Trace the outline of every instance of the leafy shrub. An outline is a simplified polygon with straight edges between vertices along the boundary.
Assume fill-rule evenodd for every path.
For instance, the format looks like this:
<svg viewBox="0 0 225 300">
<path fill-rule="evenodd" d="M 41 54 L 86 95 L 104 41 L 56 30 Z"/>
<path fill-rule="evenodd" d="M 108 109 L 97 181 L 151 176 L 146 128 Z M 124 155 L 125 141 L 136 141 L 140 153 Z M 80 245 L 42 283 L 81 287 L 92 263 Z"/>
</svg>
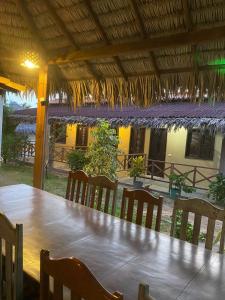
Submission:
<svg viewBox="0 0 225 300">
<path fill-rule="evenodd" d="M 187 179 L 185 175 L 180 175 L 173 173 L 172 173 L 168 176 L 170 181 L 172 185 L 172 187 L 173 187 L 179 190 L 180 192 L 183 191 L 186 193 L 191 193 L 196 190 L 194 188 L 187 185 L 186 183 L 186 179 Z"/>
<path fill-rule="evenodd" d="M 178 238 L 180 238 L 181 223 L 182 219 L 182 212 L 181 210 L 177 210 L 176 215 L 175 233 L 175 237 Z M 191 243 L 193 235 L 193 230 L 194 228 L 192 224 L 188 222 L 187 224 L 186 231 L 186 240 Z M 199 240 L 201 241 L 205 241 L 206 235 L 204 232 L 201 232 L 199 236 Z"/>
<path fill-rule="evenodd" d="M 23 148 L 27 141 L 27 137 L 22 135 L 14 134 L 10 133 L 8 134 L 3 136 L 2 145 L 2 154 L 3 162 L 6 163 L 12 161 L 14 161 L 18 159 L 23 149 Z"/>
<path fill-rule="evenodd" d="M 18 122 L 10 118 L 10 112 L 11 112 L 9 107 L 5 105 L 3 108 L 3 118 L 2 139 L 2 154 L 3 162 L 6 163 L 10 161 L 14 161 L 18 159 L 22 151 L 24 146 L 27 142 L 27 136 L 15 133 L 16 126 L 18 125 Z"/>
<path fill-rule="evenodd" d="M 135 178 L 139 176 L 143 173 L 144 169 L 144 158 L 141 156 L 136 156 L 138 157 L 133 158 L 135 157 L 132 158 L 131 163 L 130 173 L 130 177 L 134 177 Z"/>
<path fill-rule="evenodd" d="M 75 150 L 68 153 L 67 157 L 67 161 L 71 169 L 71 170 L 75 171 L 76 170 L 82 170 L 84 167 L 87 161 L 86 157 L 85 156 L 85 152 L 81 150 Z"/>
<path fill-rule="evenodd" d="M 216 177 L 215 181 L 211 182 L 209 185 L 209 192 L 208 196 L 211 196 L 213 200 L 215 200 L 218 204 L 225 205 L 225 176 L 222 174 L 218 174 Z"/>
<path fill-rule="evenodd" d="M 100 121 L 96 129 L 92 133 L 94 140 L 88 149 L 87 156 L 88 162 L 84 169 L 90 175 L 104 175 L 108 177 L 113 180 L 116 178 L 116 172 L 118 165 L 117 156 L 119 153 L 118 146 L 119 140 L 116 134 L 116 130 L 111 128 L 109 122 L 105 121 Z"/>
</svg>

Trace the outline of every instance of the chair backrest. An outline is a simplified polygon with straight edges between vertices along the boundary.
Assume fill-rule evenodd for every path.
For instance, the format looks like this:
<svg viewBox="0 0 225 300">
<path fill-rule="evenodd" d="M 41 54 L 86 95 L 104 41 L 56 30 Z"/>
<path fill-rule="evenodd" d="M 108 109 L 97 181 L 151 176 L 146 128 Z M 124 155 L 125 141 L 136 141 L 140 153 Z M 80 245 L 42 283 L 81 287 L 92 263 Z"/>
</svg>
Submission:
<svg viewBox="0 0 225 300">
<path fill-rule="evenodd" d="M 49 257 L 49 252 L 42 249 L 40 257 L 40 300 L 49 300 L 49 277 L 52 277 L 54 281 L 53 299 L 63 300 L 63 287 L 67 287 L 71 292 L 71 300 L 82 300 L 80 299 L 89 300 L 122 300 L 123 296 L 117 292 L 113 294 L 109 293 L 97 280 L 87 267 L 82 262 L 75 258 L 71 258 L 53 259 Z"/>
<path fill-rule="evenodd" d="M 0 299 L 13 300 L 23 300 L 23 225 L 21 224 L 14 227 L 5 215 L 0 213 Z"/>
<path fill-rule="evenodd" d="M 88 186 L 88 176 L 84 171 L 80 170 L 76 171 L 71 171 L 69 172 L 67 185 L 66 198 L 67 199 L 71 201 L 75 201 L 76 203 L 80 203 L 84 205 L 86 205 L 87 194 Z"/>
<path fill-rule="evenodd" d="M 117 192 L 118 182 L 117 180 L 115 181 L 110 180 L 108 177 L 100 175 L 100 176 L 89 177 L 89 186 L 90 190 L 89 197 L 90 195 L 89 201 L 89 205 L 91 208 L 95 208 L 98 210 L 104 211 L 105 213 L 109 213 L 113 215 L 115 214 L 116 204 L 116 196 Z"/>
<path fill-rule="evenodd" d="M 150 294 L 149 289 L 149 285 L 145 284 L 142 284 L 142 282 L 139 286 L 138 296 L 138 300 L 155 300 L 155 298 L 153 298 Z"/>
<path fill-rule="evenodd" d="M 135 215 L 134 211 L 136 210 L 136 217 L 134 221 L 136 224 L 140 225 L 144 224 L 146 228 L 152 228 L 153 218 L 154 207 L 157 206 L 157 212 L 155 226 L 155 231 L 160 231 L 161 216 L 162 212 L 163 197 L 159 196 L 160 197 L 154 197 L 149 191 L 139 189 L 135 190 L 128 190 L 124 187 L 123 193 L 121 209 L 120 218 L 125 219 L 128 221 L 132 222 Z M 144 215 L 146 211 L 146 216 L 144 221 Z"/>
<path fill-rule="evenodd" d="M 208 218 L 208 222 L 206 235 L 205 242 L 205 248 L 211 250 L 212 250 L 214 237 L 215 221 L 217 220 L 222 222 L 222 227 L 220 241 L 220 247 L 219 252 L 222 253 L 224 252 L 224 247 L 225 225 L 225 210 L 216 207 L 207 201 L 202 199 L 194 198 L 193 199 L 183 200 L 179 199 L 175 200 L 174 205 L 172 219 L 171 233 L 170 234 L 171 236 L 175 236 L 177 219 L 177 212 L 180 211 L 182 212 L 181 216 L 181 220 L 179 236 L 180 240 L 187 240 L 187 230 L 189 213 L 194 213 L 194 218 L 193 235 L 191 241 L 193 244 L 198 245 L 200 232 L 201 228 L 201 220 L 203 216 Z"/>
</svg>

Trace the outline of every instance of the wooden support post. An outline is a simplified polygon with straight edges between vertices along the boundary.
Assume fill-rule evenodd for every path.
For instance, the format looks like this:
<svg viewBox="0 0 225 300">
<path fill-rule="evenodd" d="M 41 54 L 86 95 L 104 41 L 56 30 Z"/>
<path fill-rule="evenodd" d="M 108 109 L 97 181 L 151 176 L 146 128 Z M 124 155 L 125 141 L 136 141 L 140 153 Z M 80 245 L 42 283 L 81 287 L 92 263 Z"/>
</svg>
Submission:
<svg viewBox="0 0 225 300">
<path fill-rule="evenodd" d="M 45 66 L 40 69 L 39 74 L 37 94 L 38 98 L 37 110 L 36 123 L 36 136 L 35 153 L 35 157 L 33 177 L 33 186 L 40 189 L 43 189 L 45 169 L 45 152 L 46 154 L 45 148 L 47 137 L 48 112 L 47 111 L 48 105 L 47 96 L 48 98 L 47 91 L 47 84 L 48 70 L 48 66 Z"/>
<path fill-rule="evenodd" d="M 3 116 L 3 99 L 4 101 L 3 95 L 0 94 L 0 164 L 1 162 L 1 157 L 2 141 L 2 132 Z"/>
</svg>

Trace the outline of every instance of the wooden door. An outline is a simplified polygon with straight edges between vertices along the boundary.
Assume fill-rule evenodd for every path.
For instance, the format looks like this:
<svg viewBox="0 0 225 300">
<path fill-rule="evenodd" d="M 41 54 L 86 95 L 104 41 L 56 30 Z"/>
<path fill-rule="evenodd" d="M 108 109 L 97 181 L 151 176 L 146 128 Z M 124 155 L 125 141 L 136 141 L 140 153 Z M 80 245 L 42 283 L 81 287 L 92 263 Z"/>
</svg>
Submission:
<svg viewBox="0 0 225 300">
<path fill-rule="evenodd" d="M 152 175 L 160 177 L 164 177 L 163 171 L 165 167 L 166 148 L 167 140 L 167 129 L 152 129 L 151 132 L 150 144 L 149 153 L 149 160 L 156 160 L 160 161 L 162 162 L 157 162 L 151 163 L 151 161 L 149 163 L 148 170 L 148 174 L 152 174 Z"/>
<path fill-rule="evenodd" d="M 145 134 L 145 128 L 133 128 L 132 126 L 131 130 L 130 141 L 129 154 L 143 154 L 144 152 Z"/>
</svg>

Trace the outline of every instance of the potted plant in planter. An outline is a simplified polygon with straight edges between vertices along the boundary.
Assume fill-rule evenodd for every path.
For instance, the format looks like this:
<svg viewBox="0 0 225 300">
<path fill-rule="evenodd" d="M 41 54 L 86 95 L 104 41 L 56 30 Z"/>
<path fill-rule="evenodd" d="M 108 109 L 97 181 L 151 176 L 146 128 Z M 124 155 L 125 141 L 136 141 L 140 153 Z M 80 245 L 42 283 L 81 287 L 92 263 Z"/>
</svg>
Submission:
<svg viewBox="0 0 225 300">
<path fill-rule="evenodd" d="M 142 156 L 138 156 L 134 158 L 132 158 L 131 163 L 130 173 L 130 177 L 133 177 L 133 183 L 135 188 L 139 188 L 143 186 L 143 182 L 138 180 L 137 181 L 137 176 L 138 177 L 143 173 L 144 169 L 144 158 Z"/>
<path fill-rule="evenodd" d="M 181 192 L 183 191 L 186 193 L 192 193 L 194 190 L 195 189 L 191 187 L 186 185 L 185 180 L 186 182 L 186 176 L 184 175 L 180 175 L 173 173 L 172 172 L 169 176 L 170 184 L 170 195 L 172 199 L 176 199 L 176 198 L 181 196 Z"/>
<path fill-rule="evenodd" d="M 85 152 L 81 150 L 74 150 L 67 154 L 67 161 L 69 165 L 71 170 L 73 171 L 78 170 L 82 170 L 87 162 L 86 155 L 85 157 Z"/>
<path fill-rule="evenodd" d="M 225 176 L 222 174 L 218 174 L 216 177 L 215 181 L 211 182 L 209 185 L 209 190 L 208 197 L 210 197 L 211 196 L 214 201 L 218 204 L 225 206 Z"/>
</svg>

